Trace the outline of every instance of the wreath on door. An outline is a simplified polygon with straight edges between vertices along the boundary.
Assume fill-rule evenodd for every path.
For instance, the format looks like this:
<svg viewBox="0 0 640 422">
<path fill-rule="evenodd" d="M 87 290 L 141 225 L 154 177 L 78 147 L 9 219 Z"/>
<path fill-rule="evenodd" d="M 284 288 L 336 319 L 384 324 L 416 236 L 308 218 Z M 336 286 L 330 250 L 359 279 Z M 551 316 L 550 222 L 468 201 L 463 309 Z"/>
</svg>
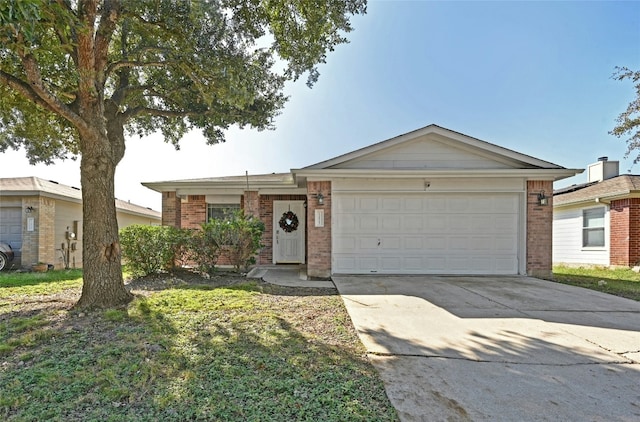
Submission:
<svg viewBox="0 0 640 422">
<path fill-rule="evenodd" d="M 285 232 L 289 233 L 297 230 L 299 223 L 298 217 L 292 211 L 288 211 L 284 213 L 279 221 L 279 225 Z"/>
</svg>

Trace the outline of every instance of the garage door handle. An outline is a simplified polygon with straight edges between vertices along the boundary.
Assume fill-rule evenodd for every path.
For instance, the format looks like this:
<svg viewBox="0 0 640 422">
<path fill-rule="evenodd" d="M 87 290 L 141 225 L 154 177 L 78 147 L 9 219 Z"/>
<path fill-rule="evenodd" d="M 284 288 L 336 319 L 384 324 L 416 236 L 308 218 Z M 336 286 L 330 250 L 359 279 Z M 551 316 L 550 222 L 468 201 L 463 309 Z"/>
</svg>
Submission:
<svg viewBox="0 0 640 422">
<path fill-rule="evenodd" d="M 378 241 L 377 245 L 380 246 L 381 244 L 381 242 L 379 238 Z"/>
</svg>

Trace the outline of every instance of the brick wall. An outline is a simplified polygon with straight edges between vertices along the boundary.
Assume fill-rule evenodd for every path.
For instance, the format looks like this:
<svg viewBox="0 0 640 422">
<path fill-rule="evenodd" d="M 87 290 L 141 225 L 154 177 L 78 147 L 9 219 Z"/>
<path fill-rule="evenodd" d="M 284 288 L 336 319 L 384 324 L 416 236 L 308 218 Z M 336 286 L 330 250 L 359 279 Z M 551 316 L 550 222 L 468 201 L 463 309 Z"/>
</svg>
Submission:
<svg viewBox="0 0 640 422">
<path fill-rule="evenodd" d="M 331 201 L 331 182 L 327 181 L 320 182 L 307 182 L 307 245 L 311 245 L 312 250 L 307 255 L 307 275 L 312 278 L 327 278 L 331 276 Z M 315 227 L 315 209 L 324 209 L 324 227 Z M 324 205 L 319 205 L 316 196 L 320 192 L 324 197 Z"/>
<path fill-rule="evenodd" d="M 258 197 L 259 205 L 259 217 L 266 227 L 262 239 L 263 248 L 261 250 L 257 259 L 257 263 L 262 265 L 273 264 L 273 200 L 305 200 L 307 196 L 301 195 L 263 195 Z M 304 253 L 308 255 L 306 248 Z"/>
<path fill-rule="evenodd" d="M 527 245 L 527 257 L 526 270 L 528 275 L 535 277 L 547 278 L 551 276 L 552 272 L 552 242 L 553 198 L 551 197 L 553 190 L 553 186 L 552 181 L 527 181 L 527 216 L 526 229 L 527 237 L 526 241 Z M 548 205 L 539 205 L 538 195 L 543 189 L 548 198 Z"/>
<path fill-rule="evenodd" d="M 177 227 L 181 227 L 181 200 L 177 197 L 176 192 L 162 192 L 162 225 L 169 226 Z"/>
<path fill-rule="evenodd" d="M 610 202 L 610 265 L 627 266 L 631 266 L 638 265 L 640 261 L 640 198 L 629 198 Z"/>
<path fill-rule="evenodd" d="M 181 228 L 189 228 L 196 229 L 200 228 L 202 224 L 206 222 L 207 212 L 206 195 L 189 195 L 185 201 L 181 203 Z"/>
<path fill-rule="evenodd" d="M 55 215 L 56 211 L 54 199 L 41 197 L 24 197 L 22 210 L 29 206 L 34 208 L 33 212 L 28 214 L 24 214 L 23 219 L 22 260 L 21 265 L 26 268 L 38 262 L 52 263 L 56 263 L 55 226 Z M 27 218 L 34 218 L 34 231 L 27 231 Z"/>
</svg>

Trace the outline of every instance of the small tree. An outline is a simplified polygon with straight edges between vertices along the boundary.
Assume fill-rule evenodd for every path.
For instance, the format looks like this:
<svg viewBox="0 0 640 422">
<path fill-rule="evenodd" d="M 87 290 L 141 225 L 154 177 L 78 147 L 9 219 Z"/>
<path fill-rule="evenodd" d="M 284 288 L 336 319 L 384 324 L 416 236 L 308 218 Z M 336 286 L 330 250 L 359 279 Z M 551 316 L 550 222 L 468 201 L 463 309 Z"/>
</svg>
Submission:
<svg viewBox="0 0 640 422">
<path fill-rule="evenodd" d="M 625 111 L 620 114 L 616 120 L 617 124 L 611 132 L 609 133 L 619 138 L 623 136 L 630 136 L 627 140 L 627 150 L 625 157 L 630 156 L 635 150 L 639 151 L 634 158 L 634 163 L 640 162 L 640 71 L 633 71 L 625 67 L 616 67 L 616 71 L 612 77 L 618 80 L 631 80 L 634 85 L 635 91 L 635 99 L 630 103 Z"/>
</svg>

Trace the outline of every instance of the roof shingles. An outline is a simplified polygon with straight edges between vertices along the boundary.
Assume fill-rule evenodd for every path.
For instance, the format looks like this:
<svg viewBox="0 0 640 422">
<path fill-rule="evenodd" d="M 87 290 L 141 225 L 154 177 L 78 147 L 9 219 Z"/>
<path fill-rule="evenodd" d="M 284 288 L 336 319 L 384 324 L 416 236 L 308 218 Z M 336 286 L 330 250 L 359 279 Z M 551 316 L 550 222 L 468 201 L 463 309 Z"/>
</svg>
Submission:
<svg viewBox="0 0 640 422">
<path fill-rule="evenodd" d="M 560 189 L 554 191 L 554 205 L 567 205 L 571 204 L 591 201 L 597 199 L 604 199 L 628 196 L 635 194 L 640 194 L 640 175 L 622 175 L 595 183 L 587 183 Z"/>
</svg>

